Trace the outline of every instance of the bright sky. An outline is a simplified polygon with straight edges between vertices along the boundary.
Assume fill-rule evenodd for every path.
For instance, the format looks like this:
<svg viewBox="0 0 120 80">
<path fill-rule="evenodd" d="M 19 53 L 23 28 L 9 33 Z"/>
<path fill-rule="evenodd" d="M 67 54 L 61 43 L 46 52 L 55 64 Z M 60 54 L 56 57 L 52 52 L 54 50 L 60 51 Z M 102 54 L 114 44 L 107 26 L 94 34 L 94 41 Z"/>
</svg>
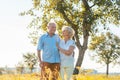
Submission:
<svg viewBox="0 0 120 80">
<path fill-rule="evenodd" d="M 26 28 L 29 23 L 30 23 L 31 19 L 31 18 L 27 16 L 21 17 L 23 16 L 19 16 L 19 13 L 26 10 L 30 9 L 32 7 L 32 3 L 31 1 L 33 0 L 1 0 L 0 5 L 0 66 L 6 66 L 4 65 L 12 66 L 16 66 L 14 65 L 18 63 L 18 61 L 21 61 L 22 55 L 23 53 L 30 52 L 36 50 L 35 47 L 32 46 L 32 44 L 30 44 L 30 40 L 28 38 L 28 32 L 27 28 Z"/>
<path fill-rule="evenodd" d="M 27 52 L 36 52 L 36 46 L 33 46 L 28 38 L 29 31 L 26 28 L 29 23 L 30 23 L 31 19 L 29 16 L 19 16 L 19 13 L 26 10 L 30 9 L 32 6 L 32 0 L 1 0 L 0 3 L 0 67 L 2 67 L 6 66 L 6 65 L 10 67 L 14 67 L 18 62 L 22 60 L 22 55 Z M 83 63 L 82 67 L 85 68 L 93 68 L 99 71 L 100 72 L 105 72 L 106 68 L 107 67 L 100 66 L 102 65 L 97 64 L 93 61 L 91 61 L 88 55 L 89 52 L 86 52 Z M 114 68 L 113 65 L 110 69 L 112 70 L 109 72 L 120 72 L 119 66 L 115 66 Z M 112 29 L 112 31 L 119 35 L 120 33 L 120 28 L 115 28 L 117 29 Z"/>
</svg>

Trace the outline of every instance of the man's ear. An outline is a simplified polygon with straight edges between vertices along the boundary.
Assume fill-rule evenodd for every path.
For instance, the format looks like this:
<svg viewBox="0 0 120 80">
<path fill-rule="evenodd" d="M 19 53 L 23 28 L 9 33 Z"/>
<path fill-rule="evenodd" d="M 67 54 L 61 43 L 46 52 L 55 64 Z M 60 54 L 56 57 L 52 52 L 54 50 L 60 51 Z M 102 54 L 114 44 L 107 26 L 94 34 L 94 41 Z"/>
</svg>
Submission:
<svg viewBox="0 0 120 80">
<path fill-rule="evenodd" d="M 49 26 L 47 26 L 47 31 L 49 28 Z"/>
<path fill-rule="evenodd" d="M 49 26 L 47 26 L 47 29 L 49 29 Z"/>
</svg>

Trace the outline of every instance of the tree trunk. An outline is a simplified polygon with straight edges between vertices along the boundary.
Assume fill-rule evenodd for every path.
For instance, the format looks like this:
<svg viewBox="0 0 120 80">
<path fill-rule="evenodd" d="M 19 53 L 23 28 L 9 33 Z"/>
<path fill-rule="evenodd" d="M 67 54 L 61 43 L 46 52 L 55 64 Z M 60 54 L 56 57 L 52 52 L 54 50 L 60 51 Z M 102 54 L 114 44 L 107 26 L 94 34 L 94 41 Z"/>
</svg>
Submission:
<svg viewBox="0 0 120 80">
<path fill-rule="evenodd" d="M 81 67 L 84 57 L 85 51 L 87 51 L 83 48 L 82 47 L 79 51 L 79 53 L 77 61 L 74 69 L 73 74 L 78 74 L 79 72 L 79 68 Z"/>
<path fill-rule="evenodd" d="M 106 74 L 108 77 L 109 73 L 109 63 L 107 63 L 106 70 Z"/>
<path fill-rule="evenodd" d="M 76 38 L 78 37 L 74 37 L 78 40 L 76 40 L 77 44 L 76 42 L 77 46 L 79 52 L 78 57 L 75 68 L 73 74 L 78 74 L 79 72 L 79 68 L 77 67 L 81 67 L 84 57 L 85 52 L 87 49 L 88 42 L 89 32 L 90 31 L 86 30 L 88 28 L 85 28 L 89 26 L 85 24 L 87 23 L 83 22 L 83 37 L 84 41 L 83 39 L 83 45 L 81 46 L 79 39 Z"/>
<path fill-rule="evenodd" d="M 80 42 L 76 36 L 75 37 L 77 42 L 77 46 L 79 51 L 79 53 L 77 61 L 75 68 L 73 72 L 73 74 L 78 74 L 79 72 L 79 68 L 77 67 L 81 67 L 84 57 L 85 52 L 87 49 L 88 41 L 89 33 L 91 26 L 91 22 L 90 24 L 87 20 L 88 17 L 86 17 L 90 14 L 87 13 L 87 10 L 90 11 L 89 8 L 88 4 L 86 0 L 82 0 L 84 4 L 86 9 L 86 13 L 84 14 L 84 18 L 82 26 L 83 32 L 83 45 L 80 44 Z M 77 35 L 77 34 L 76 33 L 76 35 Z"/>
<path fill-rule="evenodd" d="M 87 21 L 88 14 L 89 16 L 88 11 L 90 12 L 89 6 L 86 0 L 82 0 L 84 5 L 85 5 L 86 11 L 85 15 L 84 13 L 84 18 L 82 26 L 83 32 L 83 41 L 84 41 L 82 46 L 79 39 L 79 37 L 78 30 L 79 26 L 75 25 L 67 16 L 65 12 L 62 4 L 60 4 L 64 2 L 64 0 L 62 0 L 56 5 L 58 6 L 57 9 L 63 16 L 63 17 L 72 27 L 76 32 L 74 33 L 76 33 L 75 36 L 76 44 L 79 51 L 77 62 L 74 70 L 73 74 L 78 74 L 79 73 L 79 69 L 76 67 L 81 67 L 83 60 L 85 52 L 87 48 L 88 42 L 89 33 L 91 25 L 92 24 L 89 24 L 85 21 Z"/>
</svg>

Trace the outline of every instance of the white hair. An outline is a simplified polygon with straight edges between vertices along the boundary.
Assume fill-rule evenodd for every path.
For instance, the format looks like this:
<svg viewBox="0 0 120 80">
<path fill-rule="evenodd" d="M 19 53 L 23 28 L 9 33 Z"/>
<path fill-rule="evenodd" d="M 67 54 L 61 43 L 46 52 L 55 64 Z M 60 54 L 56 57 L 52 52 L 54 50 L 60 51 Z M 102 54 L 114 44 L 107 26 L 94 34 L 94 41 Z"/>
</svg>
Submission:
<svg viewBox="0 0 120 80">
<path fill-rule="evenodd" d="M 47 27 L 51 25 L 51 24 L 55 24 L 56 26 L 56 22 L 52 21 L 51 23 L 50 21 L 47 25 Z"/>
<path fill-rule="evenodd" d="M 74 36 L 75 32 L 76 31 L 72 30 L 74 29 L 68 26 L 63 26 L 62 31 L 67 30 L 69 33 L 69 37 L 72 38 Z"/>
</svg>

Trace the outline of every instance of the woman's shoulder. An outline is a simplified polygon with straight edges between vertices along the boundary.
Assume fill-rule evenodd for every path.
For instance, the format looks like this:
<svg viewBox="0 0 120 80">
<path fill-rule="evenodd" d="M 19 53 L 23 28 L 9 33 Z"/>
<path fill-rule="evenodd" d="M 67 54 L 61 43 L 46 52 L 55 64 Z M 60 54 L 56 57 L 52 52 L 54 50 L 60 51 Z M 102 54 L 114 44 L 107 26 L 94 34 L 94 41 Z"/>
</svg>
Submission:
<svg viewBox="0 0 120 80">
<path fill-rule="evenodd" d="M 73 40 L 69 40 L 69 44 L 75 46 L 75 41 Z"/>
<path fill-rule="evenodd" d="M 60 42 L 64 42 L 65 41 L 61 38 L 60 37 Z"/>
<path fill-rule="evenodd" d="M 75 41 L 71 39 L 70 38 L 69 42 L 73 42 L 74 44 Z"/>
</svg>

